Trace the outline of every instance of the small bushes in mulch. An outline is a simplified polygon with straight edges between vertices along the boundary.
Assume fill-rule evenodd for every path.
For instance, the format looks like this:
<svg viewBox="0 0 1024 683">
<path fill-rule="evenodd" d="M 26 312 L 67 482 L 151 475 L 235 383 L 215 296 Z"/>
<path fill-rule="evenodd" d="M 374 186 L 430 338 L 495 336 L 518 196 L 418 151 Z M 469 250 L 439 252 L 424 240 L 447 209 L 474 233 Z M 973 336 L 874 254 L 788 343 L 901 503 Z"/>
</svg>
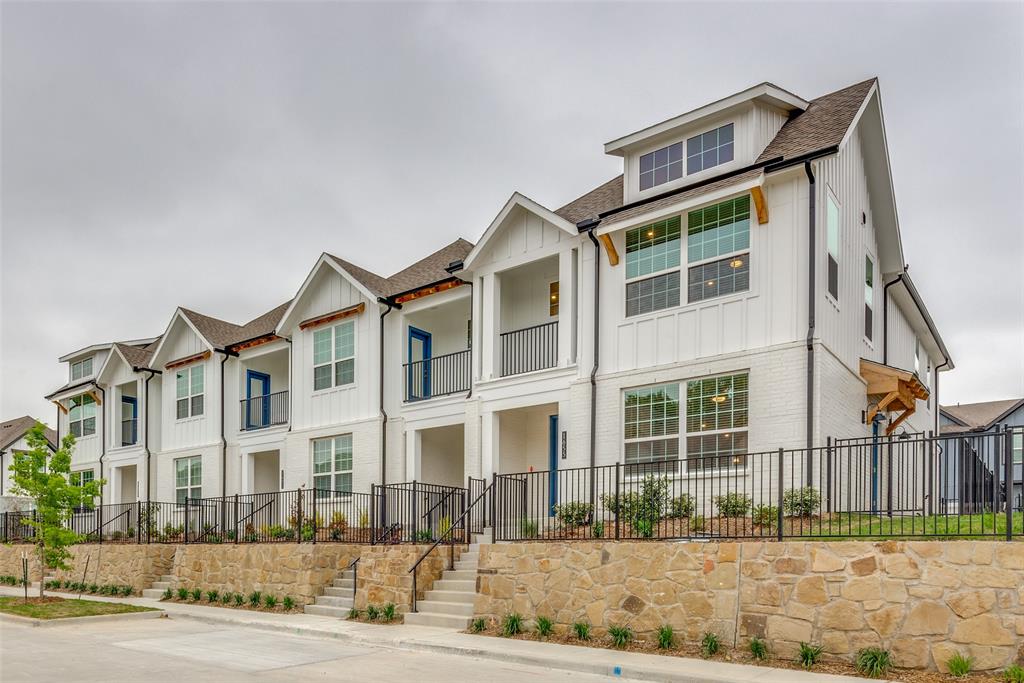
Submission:
<svg viewBox="0 0 1024 683">
<path fill-rule="evenodd" d="M 129 597 L 136 593 L 133 586 L 124 584 L 100 584 L 55 579 L 44 582 L 45 590 L 79 593 L 86 593 L 114 597 Z"/>
<path fill-rule="evenodd" d="M 161 601 L 176 602 L 228 608 L 267 612 L 290 612 L 295 610 L 298 605 L 289 595 L 279 599 L 276 595 L 255 590 L 247 594 L 228 591 L 223 592 L 211 589 L 205 591 L 199 588 L 188 589 L 181 587 L 175 590 L 167 588 L 161 597 Z"/>
<path fill-rule="evenodd" d="M 403 615 L 398 612 L 395 604 L 390 602 L 381 606 L 373 605 L 367 605 L 366 609 L 361 610 L 353 607 L 349 611 L 347 619 L 351 621 L 357 621 L 365 623 L 400 624 L 404 622 Z"/>
</svg>

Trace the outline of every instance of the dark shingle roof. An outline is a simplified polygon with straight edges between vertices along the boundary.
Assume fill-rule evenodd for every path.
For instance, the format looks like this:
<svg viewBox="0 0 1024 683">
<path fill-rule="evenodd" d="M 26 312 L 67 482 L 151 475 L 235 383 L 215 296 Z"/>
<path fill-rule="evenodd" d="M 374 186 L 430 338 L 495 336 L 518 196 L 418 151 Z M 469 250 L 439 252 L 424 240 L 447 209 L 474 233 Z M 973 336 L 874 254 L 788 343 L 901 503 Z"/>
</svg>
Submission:
<svg viewBox="0 0 1024 683">
<path fill-rule="evenodd" d="M 465 239 L 460 238 L 402 270 L 389 277 L 390 295 L 407 292 L 453 277 L 444 269 L 451 263 L 465 258 L 471 251 L 474 245 Z"/>
<path fill-rule="evenodd" d="M 788 159 L 839 144 L 848 130 L 868 93 L 877 80 L 873 78 L 811 100 L 807 109 L 788 120 L 758 158 L 759 162 L 781 157 Z"/>
<path fill-rule="evenodd" d="M 972 430 L 984 430 L 990 428 L 996 421 L 1024 404 L 1024 398 L 944 406 L 939 409 L 948 417 L 962 424 L 959 428 L 952 425 L 944 426 L 942 431 L 947 433 Z"/>
<path fill-rule="evenodd" d="M 24 416 L 15 419 L 0 423 L 0 450 L 5 449 L 20 438 L 26 433 L 37 423 L 36 419 L 30 416 Z M 45 433 L 47 440 L 53 448 L 57 448 L 57 435 L 55 431 L 47 427 Z"/>
<path fill-rule="evenodd" d="M 240 338 L 234 340 L 234 343 L 250 340 L 272 334 L 276 331 L 277 326 L 290 304 L 291 300 L 285 302 L 247 323 L 241 327 Z"/>
<path fill-rule="evenodd" d="M 595 217 L 600 213 L 623 205 L 623 174 L 614 178 L 558 209 L 554 213 L 568 221 L 576 224 L 586 219 Z"/>
<path fill-rule="evenodd" d="M 186 308 L 181 308 L 182 313 L 189 319 L 201 335 L 215 347 L 223 348 L 238 340 L 242 330 L 242 326 L 204 315 Z"/>
<path fill-rule="evenodd" d="M 161 337 L 158 337 L 155 341 L 148 345 L 142 346 L 134 346 L 121 343 L 116 343 L 115 345 L 128 363 L 134 368 L 149 368 L 148 363 Z"/>
<path fill-rule="evenodd" d="M 366 287 L 374 295 L 380 297 L 384 297 L 388 295 L 389 287 L 387 279 L 353 264 L 345 260 L 331 254 L 326 255 L 335 262 L 355 279 Z"/>
</svg>

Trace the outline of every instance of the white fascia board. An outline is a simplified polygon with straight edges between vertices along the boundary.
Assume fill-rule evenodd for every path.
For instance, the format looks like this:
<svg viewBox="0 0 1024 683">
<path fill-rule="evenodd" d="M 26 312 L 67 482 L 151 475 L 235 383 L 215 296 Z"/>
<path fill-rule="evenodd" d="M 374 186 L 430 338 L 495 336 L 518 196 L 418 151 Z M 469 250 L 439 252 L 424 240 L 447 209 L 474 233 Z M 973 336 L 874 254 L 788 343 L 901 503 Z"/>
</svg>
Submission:
<svg viewBox="0 0 1024 683">
<path fill-rule="evenodd" d="M 572 236 L 578 236 L 579 232 L 576 226 L 528 197 L 515 191 L 485 231 L 483 235 L 463 261 L 463 270 L 469 271 L 473 263 L 485 249 L 491 238 L 496 234 L 513 210 L 517 207 L 521 207 L 564 231 Z"/>
<path fill-rule="evenodd" d="M 656 221 L 691 209 L 695 207 L 716 202 L 736 194 L 748 191 L 754 187 L 763 186 L 765 178 L 763 172 L 760 176 L 711 192 L 690 198 L 622 221 L 599 225 L 594 234 L 599 235 L 606 234 Z"/>
<path fill-rule="evenodd" d="M 100 382 L 106 372 L 108 367 L 111 367 L 111 363 L 114 362 L 115 357 L 118 359 L 130 368 L 133 366 L 125 359 L 116 344 L 112 346 L 111 351 L 107 356 L 99 371 L 95 376 L 97 382 Z"/>
<path fill-rule="evenodd" d="M 98 388 L 99 386 L 96 380 L 91 380 L 82 384 L 71 387 L 57 394 L 50 395 L 48 399 L 52 402 L 61 402 L 70 398 L 76 397 Z"/>
<path fill-rule="evenodd" d="M 699 120 L 751 100 L 757 100 L 787 111 L 804 110 L 809 106 L 809 102 L 771 83 L 765 82 L 740 92 L 688 112 L 614 140 L 605 144 L 605 153 L 623 156 L 628 148 L 647 139 L 664 134 L 674 129 L 686 126 Z"/>
<path fill-rule="evenodd" d="M 58 359 L 59 362 L 65 362 L 76 358 L 82 356 L 111 348 L 113 344 L 111 343 L 102 343 L 100 344 L 95 344 L 66 354 Z"/>
<path fill-rule="evenodd" d="M 310 271 L 278 323 L 274 333 L 287 338 L 282 332 L 292 326 L 292 319 L 298 310 L 301 301 L 305 294 L 311 286 L 320 269 L 326 266 L 331 268 L 347 280 L 372 302 L 377 302 L 377 296 L 371 292 L 361 283 L 344 269 L 325 253 L 323 252 Z"/>
</svg>

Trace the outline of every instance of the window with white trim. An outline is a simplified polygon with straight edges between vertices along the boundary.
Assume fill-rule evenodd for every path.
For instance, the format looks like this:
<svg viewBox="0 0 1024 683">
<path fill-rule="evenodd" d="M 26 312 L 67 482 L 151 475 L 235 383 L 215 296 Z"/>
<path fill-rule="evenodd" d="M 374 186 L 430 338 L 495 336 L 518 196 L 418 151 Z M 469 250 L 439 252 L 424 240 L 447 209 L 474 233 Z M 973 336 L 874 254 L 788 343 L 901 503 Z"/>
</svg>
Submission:
<svg viewBox="0 0 1024 683">
<path fill-rule="evenodd" d="M 626 317 L 634 316 L 680 305 L 680 278 L 681 216 L 675 217 L 626 231 Z M 644 277 L 662 271 L 666 271 L 653 277 Z"/>
<path fill-rule="evenodd" d="M 679 435 L 680 417 L 679 384 L 674 383 L 624 390 L 624 452 L 626 464 L 645 464 L 676 460 L 679 454 Z"/>
<path fill-rule="evenodd" d="M 727 375 L 687 381 L 686 411 L 686 471 L 695 472 L 727 468 L 741 468 L 746 466 L 748 417 L 748 373 Z"/>
<path fill-rule="evenodd" d="M 687 174 L 693 174 L 734 160 L 734 125 L 730 123 L 718 128 L 687 139 Z"/>
<path fill-rule="evenodd" d="M 319 497 L 327 497 L 333 492 L 352 493 L 352 472 L 353 458 L 352 435 L 347 434 L 334 437 L 313 440 L 313 483 Z"/>
<path fill-rule="evenodd" d="M 873 286 L 874 278 L 874 264 L 870 256 L 865 256 L 865 284 L 864 331 L 864 335 L 867 340 L 871 341 L 873 337 L 873 304 L 874 290 Z"/>
<path fill-rule="evenodd" d="M 73 471 L 69 473 L 69 482 L 72 486 L 79 487 L 94 481 L 94 469 L 86 469 L 84 470 Z M 80 503 L 82 507 L 89 505 L 93 502 L 90 497 L 83 494 Z"/>
<path fill-rule="evenodd" d="M 191 456 L 174 460 L 175 472 L 175 493 L 176 503 L 184 504 L 187 498 L 202 498 L 202 456 Z"/>
<path fill-rule="evenodd" d="M 683 177 L 683 143 L 679 142 L 640 156 L 640 163 L 639 186 L 642 191 Z"/>
<path fill-rule="evenodd" d="M 840 243 L 840 232 L 841 232 L 839 207 L 834 198 L 828 193 L 827 200 L 826 217 L 827 239 L 827 291 L 832 298 L 838 302 Z"/>
<path fill-rule="evenodd" d="M 692 303 L 715 297 L 750 290 L 750 195 L 744 195 L 714 205 L 688 212 L 687 260 L 688 264 L 688 302 Z"/>
<path fill-rule="evenodd" d="M 1024 432 L 1016 431 L 1013 436 L 1012 446 L 1013 462 L 1019 464 L 1024 463 Z"/>
<path fill-rule="evenodd" d="M 334 326 L 316 330 L 313 336 L 313 389 L 317 390 L 346 385 L 354 383 L 355 343 L 355 321 L 346 321 Z"/>
<path fill-rule="evenodd" d="M 181 419 L 198 416 L 204 414 L 204 381 L 205 377 L 204 366 L 200 364 L 176 371 L 176 419 Z"/>
<path fill-rule="evenodd" d="M 68 413 L 69 427 L 69 432 L 77 438 L 87 436 L 94 435 L 96 430 L 96 404 L 94 399 L 89 393 L 70 399 L 70 405 Z"/>
<path fill-rule="evenodd" d="M 82 378 L 91 376 L 93 373 L 93 358 L 90 357 L 71 364 L 71 380 L 77 380 Z"/>
</svg>

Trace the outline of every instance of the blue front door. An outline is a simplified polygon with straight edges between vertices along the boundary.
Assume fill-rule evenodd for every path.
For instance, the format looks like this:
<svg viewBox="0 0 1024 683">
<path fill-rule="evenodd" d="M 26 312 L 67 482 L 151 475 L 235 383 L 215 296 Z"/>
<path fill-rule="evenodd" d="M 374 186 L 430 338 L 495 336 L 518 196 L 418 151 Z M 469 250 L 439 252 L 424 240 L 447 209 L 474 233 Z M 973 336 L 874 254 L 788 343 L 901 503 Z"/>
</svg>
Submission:
<svg viewBox="0 0 1024 683">
<path fill-rule="evenodd" d="M 269 426 L 270 420 L 270 375 L 252 370 L 247 370 L 246 379 L 246 396 L 247 400 L 246 421 L 246 428 L 251 429 Z"/>
<path fill-rule="evenodd" d="M 408 353 L 409 362 L 408 367 L 408 400 L 416 400 L 431 397 L 431 333 L 409 326 Z"/>
<path fill-rule="evenodd" d="M 549 420 L 549 488 L 550 514 L 555 515 L 555 507 L 558 503 L 558 415 L 550 415 Z"/>
</svg>

